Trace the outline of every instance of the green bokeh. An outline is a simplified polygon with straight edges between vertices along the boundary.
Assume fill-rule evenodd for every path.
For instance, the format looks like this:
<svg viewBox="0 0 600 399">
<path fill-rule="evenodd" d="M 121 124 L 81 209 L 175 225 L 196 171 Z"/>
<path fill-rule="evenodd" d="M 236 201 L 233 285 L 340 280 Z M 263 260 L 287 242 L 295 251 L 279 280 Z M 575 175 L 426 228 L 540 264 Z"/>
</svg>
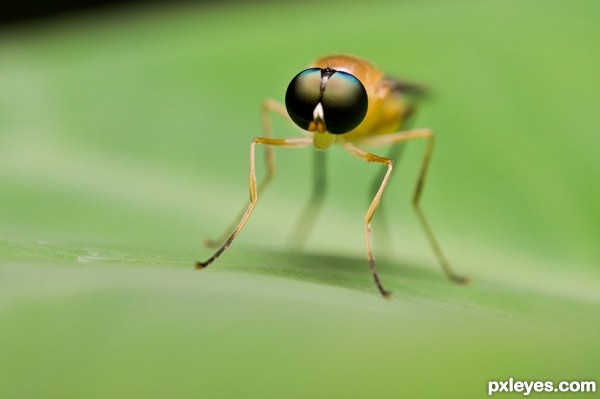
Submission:
<svg viewBox="0 0 600 399">
<path fill-rule="evenodd" d="M 387 2 L 306 2 L 133 8 L 0 31 L 0 398 L 200 397 L 485 397 L 489 380 L 599 380 L 597 335 L 600 331 L 600 239 L 600 169 L 598 124 L 594 118 L 600 90 L 599 3 L 591 1 Z M 291 77 L 318 56 L 332 53 L 349 53 L 366 57 L 390 74 L 425 83 L 433 89 L 432 98 L 420 109 L 416 125 L 434 129 L 438 139 L 422 204 L 454 268 L 474 278 L 471 287 L 456 287 L 444 279 L 411 211 L 410 197 L 423 147 L 421 142 L 408 145 L 384 200 L 393 246 L 375 245 L 381 277 L 395 297 L 390 303 L 381 299 L 373 286 L 364 254 L 363 218 L 377 165 L 361 163 L 337 147 L 329 151 L 327 201 L 305 251 L 291 250 L 287 239 L 309 194 L 311 150 L 277 150 L 277 175 L 240 237 L 215 265 L 201 273 L 193 271 L 193 261 L 211 255 L 200 240 L 222 233 L 247 200 L 248 144 L 260 131 L 259 105 L 265 97 L 280 100 Z M 291 137 L 298 132 L 280 120 L 274 124 L 277 137 Z"/>
</svg>

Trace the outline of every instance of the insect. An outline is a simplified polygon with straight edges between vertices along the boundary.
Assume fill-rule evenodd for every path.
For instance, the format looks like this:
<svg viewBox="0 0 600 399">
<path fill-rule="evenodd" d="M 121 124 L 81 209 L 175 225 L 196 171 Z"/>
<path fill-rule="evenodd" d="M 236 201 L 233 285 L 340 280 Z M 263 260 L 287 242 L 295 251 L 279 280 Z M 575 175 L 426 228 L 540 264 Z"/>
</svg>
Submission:
<svg viewBox="0 0 600 399">
<path fill-rule="evenodd" d="M 217 259 L 230 245 L 244 227 L 254 209 L 260 194 L 272 178 L 275 170 L 272 147 L 301 148 L 312 146 L 317 150 L 323 151 L 335 144 L 341 145 L 348 153 L 365 161 L 381 164 L 385 169 L 364 219 L 364 229 L 367 257 L 371 274 L 380 293 L 386 298 L 390 298 L 390 292 L 384 289 L 376 269 L 371 243 L 371 222 L 378 207 L 393 170 L 393 159 L 368 152 L 365 148 L 381 147 L 416 140 L 424 140 L 426 145 L 412 200 L 413 207 L 435 255 L 447 277 L 453 282 L 466 283 L 469 279 L 454 273 L 444 255 L 419 205 L 434 144 L 434 135 L 430 129 L 401 130 L 415 108 L 408 99 L 411 94 L 418 94 L 423 91 L 419 86 L 403 82 L 387 77 L 367 60 L 348 55 L 334 55 L 321 58 L 295 76 L 290 82 L 285 95 L 285 106 L 271 100 L 264 100 L 262 111 L 263 136 L 254 138 L 250 145 L 250 167 L 249 180 L 250 202 L 241 214 L 231 233 L 223 238 L 222 243 L 211 257 L 203 262 L 197 262 L 196 269 L 203 269 Z M 292 122 L 305 131 L 305 135 L 298 138 L 281 139 L 272 137 L 269 115 L 273 113 L 278 114 Z M 261 183 L 257 184 L 255 168 L 255 150 L 257 146 L 265 146 L 266 174 Z M 208 242 L 209 245 L 216 246 L 217 242 Z"/>
</svg>

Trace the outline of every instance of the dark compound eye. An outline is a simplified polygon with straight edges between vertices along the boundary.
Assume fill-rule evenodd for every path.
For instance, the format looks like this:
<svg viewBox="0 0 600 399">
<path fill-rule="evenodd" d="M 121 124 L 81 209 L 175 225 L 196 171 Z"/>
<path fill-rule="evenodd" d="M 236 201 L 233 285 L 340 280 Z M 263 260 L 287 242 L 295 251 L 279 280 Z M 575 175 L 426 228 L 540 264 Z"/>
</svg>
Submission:
<svg viewBox="0 0 600 399">
<path fill-rule="evenodd" d="M 291 119 L 301 128 L 307 130 L 310 122 L 313 120 L 313 112 L 320 100 L 321 96 L 321 68 L 311 68 L 303 71 L 294 77 L 288 86 L 286 93 L 285 100 L 286 108 Z"/>
<path fill-rule="evenodd" d="M 352 75 L 344 72 L 329 69 L 311 68 L 303 71 L 294 77 L 287 88 L 285 100 L 288 113 L 293 121 L 300 127 L 306 130 L 313 119 L 313 113 L 318 103 L 322 104 L 325 124 L 327 131 L 334 134 L 343 134 L 353 129 L 361 123 L 367 113 L 368 103 L 366 90 L 360 81 Z"/>
<path fill-rule="evenodd" d="M 361 123 L 367 113 L 368 103 L 367 94 L 365 89 L 361 82 L 354 76 L 344 72 L 338 71 L 330 76 L 325 87 L 322 99 L 323 112 L 327 131 L 334 134 L 343 134 L 353 129 Z"/>
</svg>

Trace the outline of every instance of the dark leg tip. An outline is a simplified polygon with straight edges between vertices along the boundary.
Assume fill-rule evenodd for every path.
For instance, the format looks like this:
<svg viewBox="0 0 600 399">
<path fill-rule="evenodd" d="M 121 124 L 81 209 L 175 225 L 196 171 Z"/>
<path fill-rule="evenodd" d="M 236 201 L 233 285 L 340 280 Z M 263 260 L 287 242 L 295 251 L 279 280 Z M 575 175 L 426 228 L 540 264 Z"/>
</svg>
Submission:
<svg viewBox="0 0 600 399">
<path fill-rule="evenodd" d="M 469 277 L 465 276 L 452 276 L 451 279 L 451 281 L 455 282 L 455 283 L 463 285 L 467 285 L 471 283 L 471 279 Z"/>
<path fill-rule="evenodd" d="M 384 291 L 381 291 L 382 296 L 387 300 L 391 300 L 392 296 L 391 292 L 383 290 Z"/>
<path fill-rule="evenodd" d="M 204 269 L 207 265 L 206 263 L 198 262 L 196 262 L 195 267 L 196 270 L 200 270 Z"/>
</svg>

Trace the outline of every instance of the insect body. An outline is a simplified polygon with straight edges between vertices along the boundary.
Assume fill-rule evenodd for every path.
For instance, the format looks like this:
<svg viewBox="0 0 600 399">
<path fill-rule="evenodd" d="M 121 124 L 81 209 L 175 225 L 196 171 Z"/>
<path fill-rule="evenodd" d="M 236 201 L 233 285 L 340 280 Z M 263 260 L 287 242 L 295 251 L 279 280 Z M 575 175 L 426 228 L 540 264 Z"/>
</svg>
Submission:
<svg viewBox="0 0 600 399">
<path fill-rule="evenodd" d="M 378 207 L 393 170 L 393 160 L 367 151 L 363 148 L 387 146 L 418 139 L 426 140 L 426 147 L 412 201 L 418 219 L 439 262 L 446 275 L 454 282 L 465 283 L 468 279 L 455 274 L 450 267 L 419 205 L 428 166 L 433 148 L 433 133 L 428 129 L 401 130 L 414 107 L 408 100 L 407 94 L 418 93 L 421 89 L 417 86 L 388 78 L 366 60 L 351 56 L 334 55 L 321 58 L 312 65 L 295 76 L 288 86 L 285 97 L 285 107 L 271 100 L 266 100 L 263 105 L 263 136 L 254 138 L 250 146 L 250 174 L 249 179 L 250 203 L 240 216 L 239 221 L 214 254 L 206 262 L 197 262 L 197 268 L 204 268 L 218 258 L 244 227 L 257 202 L 259 194 L 269 182 L 274 172 L 273 147 L 300 148 L 312 146 L 318 150 L 325 150 L 334 144 L 339 144 L 351 154 L 368 162 L 379 163 L 387 167 L 364 219 L 366 251 L 372 276 L 381 294 L 387 298 L 390 294 L 382 285 L 376 270 L 371 244 L 371 221 Z M 288 139 L 272 138 L 268 114 L 273 112 L 287 118 L 307 132 L 306 136 Z M 255 149 L 257 145 L 265 146 L 266 164 L 266 175 L 261 184 L 257 184 L 255 169 Z"/>
</svg>

